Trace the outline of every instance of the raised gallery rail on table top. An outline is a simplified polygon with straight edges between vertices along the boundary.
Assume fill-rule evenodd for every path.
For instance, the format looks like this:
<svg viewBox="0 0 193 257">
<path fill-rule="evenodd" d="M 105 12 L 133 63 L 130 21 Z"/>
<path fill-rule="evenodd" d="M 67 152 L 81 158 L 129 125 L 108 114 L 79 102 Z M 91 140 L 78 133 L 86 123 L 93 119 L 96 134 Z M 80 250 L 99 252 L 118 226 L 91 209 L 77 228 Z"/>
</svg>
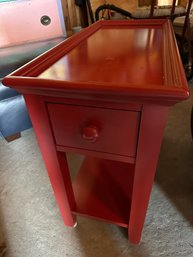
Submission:
<svg viewBox="0 0 193 257">
<path fill-rule="evenodd" d="M 13 73 L 2 81 L 6 84 L 15 88 L 23 93 L 47 170 L 64 223 L 72 228 L 76 223 L 76 214 L 94 218 L 116 224 L 128 228 L 128 238 L 133 243 L 139 243 L 158 160 L 161 143 L 170 105 L 187 98 L 189 93 L 184 72 L 170 21 L 166 20 L 140 20 L 138 21 L 100 21 L 80 32 Z M 86 156 L 77 175 L 71 180 L 68 164 L 65 152 L 77 153 Z"/>
<path fill-rule="evenodd" d="M 56 97 L 64 94 L 73 93 L 89 95 L 91 91 L 97 91 L 98 95 L 110 94 L 116 98 L 126 99 L 135 100 L 136 95 L 139 101 L 140 97 L 142 101 L 153 101 L 166 100 L 166 104 L 170 105 L 170 102 L 174 103 L 187 98 L 188 96 L 187 83 L 180 59 L 178 50 L 173 31 L 172 26 L 169 20 L 161 19 L 154 20 L 107 21 L 99 21 L 82 31 L 61 43 L 29 63 L 12 73 L 3 80 L 4 84 L 15 88 L 23 93 L 33 93 L 40 94 L 53 95 L 53 90 Z M 139 82 L 135 83 L 128 81 L 121 81 L 118 83 L 112 79 L 110 82 L 106 81 L 99 81 L 94 78 L 92 82 L 90 79 L 82 81 L 81 80 L 48 78 L 39 76 L 43 72 L 63 57 L 68 55 L 72 50 L 77 48 L 81 44 L 87 42 L 86 40 L 102 29 L 112 30 L 113 29 L 126 29 L 136 31 L 136 29 L 144 30 L 144 34 L 148 31 L 150 32 L 149 36 L 143 46 L 143 54 L 145 58 L 147 56 L 147 66 L 151 65 L 148 61 L 149 55 L 152 61 L 152 57 L 154 49 L 151 50 L 152 46 L 151 39 L 151 31 L 158 33 L 157 31 L 161 31 L 161 36 L 157 35 L 161 49 L 161 53 L 159 52 L 160 48 L 156 50 L 161 60 L 159 60 L 161 67 L 159 73 L 161 73 L 160 78 L 160 83 L 156 83 L 158 79 L 151 83 L 143 82 L 143 78 L 139 84 Z M 112 48 L 120 48 L 129 42 L 120 42 L 119 45 L 112 46 Z M 150 68 L 146 67 L 149 73 L 146 74 L 146 78 L 155 75 L 149 72 Z M 105 47 L 108 47 L 114 42 L 109 42 L 108 37 Z M 133 66 L 131 57 L 129 65 Z M 124 60 L 130 57 L 128 53 Z M 93 66 L 88 61 L 87 66 Z M 133 42 L 133 45 L 129 47 L 134 48 L 135 42 Z M 139 76 L 136 72 L 135 77 Z M 80 54 L 80 47 L 78 54 Z"/>
</svg>

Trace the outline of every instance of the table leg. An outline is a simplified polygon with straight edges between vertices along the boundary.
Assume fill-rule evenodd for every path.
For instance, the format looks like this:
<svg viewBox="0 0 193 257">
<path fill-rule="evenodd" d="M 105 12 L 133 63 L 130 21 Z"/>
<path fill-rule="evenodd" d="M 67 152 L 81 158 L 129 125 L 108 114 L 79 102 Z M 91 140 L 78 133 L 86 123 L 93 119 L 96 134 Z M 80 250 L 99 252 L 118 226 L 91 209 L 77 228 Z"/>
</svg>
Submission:
<svg viewBox="0 0 193 257">
<path fill-rule="evenodd" d="M 69 226 L 73 226 L 76 222 L 75 216 L 71 213 L 71 209 L 74 209 L 75 201 L 69 172 L 66 158 L 65 153 L 57 152 L 56 149 L 54 140 L 47 111 L 45 104 L 41 96 L 24 95 L 24 96 L 32 122 L 39 145 L 50 180 L 60 212 L 65 225 Z"/>
<path fill-rule="evenodd" d="M 164 128 L 166 124 L 168 113 L 168 107 L 164 106 L 144 105 L 142 112 L 138 144 L 133 185 L 132 197 L 131 202 L 131 207 L 128 232 L 129 240 L 133 243 L 139 243 L 140 241 L 146 213 L 148 204 L 153 182 L 156 169 L 157 162 L 159 155 Z"/>
</svg>

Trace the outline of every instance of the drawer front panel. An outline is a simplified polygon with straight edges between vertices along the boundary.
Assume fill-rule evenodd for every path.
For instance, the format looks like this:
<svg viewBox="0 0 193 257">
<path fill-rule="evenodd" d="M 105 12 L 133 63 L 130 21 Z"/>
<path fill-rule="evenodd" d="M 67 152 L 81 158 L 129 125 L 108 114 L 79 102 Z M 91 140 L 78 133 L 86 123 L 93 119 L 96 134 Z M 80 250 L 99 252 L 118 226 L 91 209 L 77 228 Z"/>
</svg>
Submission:
<svg viewBox="0 0 193 257">
<path fill-rule="evenodd" d="M 138 132 L 139 128 L 140 112 L 110 109 L 80 106 L 76 106 L 61 104 L 55 104 L 49 103 L 47 106 L 51 122 L 56 143 L 56 145 L 79 149 L 110 153 L 113 154 L 135 157 L 136 151 Z"/>
</svg>

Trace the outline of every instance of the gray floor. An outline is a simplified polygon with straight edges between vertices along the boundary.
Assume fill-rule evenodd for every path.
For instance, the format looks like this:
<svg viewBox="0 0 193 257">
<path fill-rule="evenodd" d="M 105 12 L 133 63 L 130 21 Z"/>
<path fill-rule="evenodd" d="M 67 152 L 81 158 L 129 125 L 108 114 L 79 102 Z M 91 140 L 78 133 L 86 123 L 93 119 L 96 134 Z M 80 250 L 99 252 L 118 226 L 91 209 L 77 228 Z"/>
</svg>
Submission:
<svg viewBox="0 0 193 257">
<path fill-rule="evenodd" d="M 165 132 L 158 165 L 156 177 L 152 192 L 144 228 L 141 244 L 137 246 L 131 245 L 127 240 L 126 231 L 116 226 L 102 222 L 79 217 L 78 220 L 78 226 L 74 229 L 68 228 L 64 226 L 59 213 L 33 131 L 33 130 L 26 131 L 20 139 L 8 144 L 4 141 L 0 139 L 0 183 L 1 231 L 4 230 L 3 235 L 6 240 L 8 250 L 7 257 L 37 257 L 41 256 L 52 257 L 70 256 L 77 257 L 163 257 L 193 257 L 193 145 L 190 133 L 190 112 L 193 101 L 193 97 L 191 93 L 191 98 L 185 102 L 178 104 L 171 109 L 167 127 Z M 70 166 L 74 169 L 78 166 L 77 156 L 69 155 Z M 193 85 L 190 88 L 193 94 Z"/>
</svg>

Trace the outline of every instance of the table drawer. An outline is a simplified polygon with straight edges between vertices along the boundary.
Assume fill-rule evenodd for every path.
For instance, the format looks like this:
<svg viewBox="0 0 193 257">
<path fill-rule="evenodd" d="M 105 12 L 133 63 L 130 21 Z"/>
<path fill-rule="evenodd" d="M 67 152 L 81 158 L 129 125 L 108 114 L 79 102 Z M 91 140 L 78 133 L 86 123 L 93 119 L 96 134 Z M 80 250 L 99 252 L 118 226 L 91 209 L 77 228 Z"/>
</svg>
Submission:
<svg viewBox="0 0 193 257">
<path fill-rule="evenodd" d="M 123 110 L 118 110 L 103 108 L 60 104 L 55 104 L 49 103 L 47 106 L 56 143 L 56 145 L 79 149 L 81 149 L 127 156 L 135 157 L 139 126 L 140 112 Z"/>
</svg>

